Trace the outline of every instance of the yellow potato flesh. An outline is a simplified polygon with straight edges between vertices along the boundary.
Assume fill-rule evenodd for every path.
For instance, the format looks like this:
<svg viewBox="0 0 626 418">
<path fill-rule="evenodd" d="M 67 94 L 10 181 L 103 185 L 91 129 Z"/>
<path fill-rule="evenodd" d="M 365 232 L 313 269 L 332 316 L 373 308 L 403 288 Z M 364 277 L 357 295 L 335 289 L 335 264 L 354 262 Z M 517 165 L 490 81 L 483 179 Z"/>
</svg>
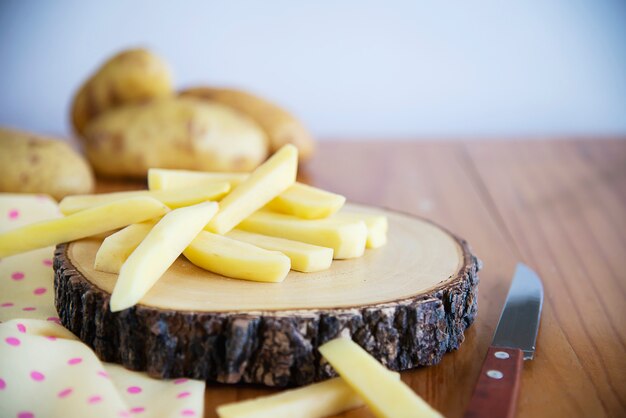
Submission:
<svg viewBox="0 0 626 418">
<path fill-rule="evenodd" d="M 292 390 L 283 391 L 276 394 L 221 406 L 217 408 L 219 418 L 319 418 L 334 415 L 350 409 L 362 406 L 363 402 L 357 394 L 340 378 L 336 378 Z"/>
<path fill-rule="evenodd" d="M 366 224 L 368 232 L 367 237 L 366 248 L 378 248 L 386 244 L 387 240 L 388 222 L 386 216 L 382 215 L 375 215 L 346 212 L 341 212 L 333 216 L 337 219 L 358 221 L 356 220 L 361 220 Z"/>
<path fill-rule="evenodd" d="M 395 379 L 387 369 L 357 344 L 346 338 L 336 338 L 319 347 L 319 351 L 335 370 L 354 391 L 358 393 L 375 415 L 381 418 L 414 417 L 426 418 L 443 417 L 400 380 Z"/>
<path fill-rule="evenodd" d="M 267 208 L 274 211 L 294 215 L 306 219 L 317 219 L 330 216 L 339 210 L 345 203 L 346 197 L 297 182 L 268 203 Z M 248 174 L 241 173 L 202 172 L 185 170 L 163 169 L 150 169 L 148 175 L 149 190 L 168 190 L 199 185 L 213 184 L 217 181 L 229 181 L 233 188 L 248 178 Z"/>
<path fill-rule="evenodd" d="M 274 251 L 279 251 L 291 259 L 291 269 L 303 272 L 313 272 L 329 269 L 333 259 L 333 249 L 296 241 L 253 233 L 237 229 L 234 229 L 227 234 L 227 237 L 251 244 L 264 249 Z"/>
<path fill-rule="evenodd" d="M 194 264 L 204 269 L 227 277 L 262 282 L 280 282 L 284 280 L 290 269 L 290 258 L 279 252 L 266 250 L 253 245 L 220 235 L 202 231 L 184 251 L 185 257 Z"/>
<path fill-rule="evenodd" d="M 283 391 L 276 394 L 224 405 L 217 408 L 219 418 L 319 418 L 336 415 L 344 411 L 362 406 L 364 402 L 352 388 L 341 378 L 334 378 L 329 380 L 295 389 Z M 400 373 L 389 372 L 394 379 L 400 380 Z"/>
<path fill-rule="evenodd" d="M 248 177 L 247 173 L 210 172 L 205 172 L 185 170 L 150 168 L 148 172 L 148 188 L 151 190 L 167 190 L 178 189 L 196 186 L 203 186 L 225 181 L 229 182 L 232 189 Z"/>
<path fill-rule="evenodd" d="M 131 254 L 143 240 L 154 226 L 154 222 L 144 222 L 146 223 L 133 224 L 105 238 L 96 254 L 94 264 L 94 269 L 103 272 L 118 274 L 123 264 Z"/>
<path fill-rule="evenodd" d="M 164 215 L 170 209 L 161 202 L 149 197 L 133 197 L 88 209 L 59 219 L 32 224 L 0 234 L 0 258 L 15 254 L 79 239 L 124 227 L 130 224 L 141 222 Z"/>
<path fill-rule="evenodd" d="M 327 217 L 338 211 L 345 203 L 345 197 L 334 193 L 300 183 L 296 183 L 271 201 L 267 206 L 268 209 L 306 219 L 318 219 Z"/>
<path fill-rule="evenodd" d="M 232 190 L 220 203 L 220 210 L 206 227 L 207 231 L 222 234 L 227 233 L 247 217 L 284 191 L 295 182 L 298 163 L 298 150 L 292 145 L 286 145 L 278 151 L 269 159 L 250 174 L 248 178 Z"/>
<path fill-rule="evenodd" d="M 359 257 L 364 253 L 367 237 L 367 228 L 363 221 L 346 221 L 329 218 L 314 220 L 304 220 L 293 216 L 264 211 L 260 211 L 251 215 L 239 224 L 238 228 L 251 232 L 303 242 L 333 249 L 333 258 L 338 259 L 343 259 Z"/>
<path fill-rule="evenodd" d="M 60 203 L 60 209 L 63 214 L 68 215 L 96 206 L 132 197 L 145 196 L 153 198 L 160 201 L 172 209 L 191 205 L 210 200 L 217 200 L 226 194 L 230 189 L 230 183 L 222 181 L 204 185 L 188 187 L 183 189 L 151 191 L 145 190 L 86 195 L 75 195 L 64 198 Z"/>
<path fill-rule="evenodd" d="M 192 206 L 173 210 L 160 220 L 131 254 L 122 266 L 110 300 L 110 307 L 112 312 L 120 311 L 133 306 L 143 297 L 216 213 L 219 206 L 214 202 L 205 202 Z"/>
</svg>

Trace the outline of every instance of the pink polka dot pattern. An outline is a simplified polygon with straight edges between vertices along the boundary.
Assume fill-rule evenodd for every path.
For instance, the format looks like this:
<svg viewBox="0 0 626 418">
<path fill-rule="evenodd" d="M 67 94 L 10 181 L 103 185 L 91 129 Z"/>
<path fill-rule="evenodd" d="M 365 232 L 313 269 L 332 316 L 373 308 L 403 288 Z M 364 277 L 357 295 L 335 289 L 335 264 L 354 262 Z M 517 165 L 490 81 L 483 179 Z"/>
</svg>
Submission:
<svg viewBox="0 0 626 418">
<path fill-rule="evenodd" d="M 41 372 L 36 371 L 32 371 L 30 374 L 30 377 L 35 381 L 42 381 L 46 378 L 45 377 Z"/>
<path fill-rule="evenodd" d="M 8 213 L 8 218 L 12 220 L 18 219 L 20 215 L 20 212 L 16 209 L 10 209 Z"/>
<path fill-rule="evenodd" d="M 8 337 L 4 339 L 6 343 L 12 346 L 18 346 L 22 343 L 21 342 L 18 338 L 12 337 Z"/>
<path fill-rule="evenodd" d="M 57 394 L 58 398 L 65 398 L 70 395 L 73 391 L 73 389 L 71 388 L 67 388 L 61 391 Z"/>
<path fill-rule="evenodd" d="M 70 349 L 63 330 L 55 325 L 62 322 L 54 309 L 52 279 L 55 262 L 51 250 L 47 252 L 33 252 L 31 259 L 21 265 L 8 258 L 0 261 L 0 313 L 3 318 L 22 318 L 0 325 L 0 350 L 16 359 L 29 353 L 36 353 L 11 374 L 7 374 L 0 364 L 0 398 L 24 391 L 28 401 L 11 409 L 8 418 L 41 418 L 50 414 L 52 408 L 40 407 L 38 400 L 47 392 L 48 400 L 63 410 L 67 410 L 74 402 L 85 412 L 83 416 L 96 416 L 110 408 L 110 417 L 139 418 L 160 412 L 156 392 L 168 392 L 166 408 L 172 417 L 187 418 L 202 418 L 201 406 L 194 397 L 202 395 L 196 392 L 195 381 L 182 377 L 160 382 L 163 390 L 153 390 L 150 383 L 144 383 L 144 377 L 138 376 L 132 380 L 116 382 L 116 374 L 107 375 L 108 366 L 99 362 L 91 351 L 82 351 L 77 348 L 80 341 L 76 341 L 76 350 Z M 18 203 L 10 203 L 0 210 L 0 220 L 16 225 L 29 221 L 31 210 L 24 208 Z M 19 211 L 17 220 L 11 222 L 7 219 L 8 209 Z M 84 381 L 80 386 L 70 379 L 81 378 L 74 373 L 84 374 Z M 37 325 L 26 318 L 48 320 Z M 0 399 L 0 411 L 4 405 Z M 63 351 L 56 352 L 55 347 Z M 118 390 L 122 397 L 117 396 Z"/>
</svg>

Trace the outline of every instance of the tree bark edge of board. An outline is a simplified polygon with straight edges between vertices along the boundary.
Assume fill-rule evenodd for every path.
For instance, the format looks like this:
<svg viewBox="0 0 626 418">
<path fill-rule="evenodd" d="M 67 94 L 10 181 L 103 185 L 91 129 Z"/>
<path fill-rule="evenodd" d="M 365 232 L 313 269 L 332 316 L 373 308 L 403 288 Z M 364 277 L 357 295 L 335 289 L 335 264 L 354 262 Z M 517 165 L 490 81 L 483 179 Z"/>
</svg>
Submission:
<svg viewBox="0 0 626 418">
<path fill-rule="evenodd" d="M 109 309 L 110 295 L 89 282 L 75 268 L 67 256 L 68 244 L 59 244 L 55 250 L 54 269 L 55 305 L 62 323 L 92 349 L 102 361 L 118 363 L 131 370 L 144 371 L 156 378 L 192 378 L 210 382 L 259 384 L 274 387 L 299 386 L 337 376 L 317 351 L 317 347 L 338 336 L 350 337 L 391 370 L 401 371 L 417 367 L 437 364 L 445 353 L 459 348 L 467 327 L 473 323 L 477 312 L 478 271 L 481 263 L 471 252 L 466 241 L 456 238 L 463 250 L 463 266 L 455 277 L 430 292 L 398 301 L 353 308 L 239 313 L 181 312 L 140 305 L 113 314 Z"/>
</svg>

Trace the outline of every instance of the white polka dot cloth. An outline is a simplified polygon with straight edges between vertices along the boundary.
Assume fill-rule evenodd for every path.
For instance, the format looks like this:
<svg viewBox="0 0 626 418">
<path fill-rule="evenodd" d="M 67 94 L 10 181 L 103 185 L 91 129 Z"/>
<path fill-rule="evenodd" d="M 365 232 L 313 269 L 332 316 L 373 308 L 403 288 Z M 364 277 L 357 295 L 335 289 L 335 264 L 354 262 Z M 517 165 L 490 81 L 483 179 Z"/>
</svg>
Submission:
<svg viewBox="0 0 626 418">
<path fill-rule="evenodd" d="M 0 259 L 0 418 L 83 417 L 136 417 L 140 418 L 175 417 L 202 417 L 205 385 L 203 381 L 183 379 L 169 380 L 155 380 L 142 373 L 129 371 L 120 366 L 101 362 L 91 350 L 60 324 L 54 305 L 52 258 L 54 248 L 50 247 Z M 0 233 L 30 223 L 61 216 L 55 201 L 46 196 L 30 195 L 0 194 Z"/>
</svg>

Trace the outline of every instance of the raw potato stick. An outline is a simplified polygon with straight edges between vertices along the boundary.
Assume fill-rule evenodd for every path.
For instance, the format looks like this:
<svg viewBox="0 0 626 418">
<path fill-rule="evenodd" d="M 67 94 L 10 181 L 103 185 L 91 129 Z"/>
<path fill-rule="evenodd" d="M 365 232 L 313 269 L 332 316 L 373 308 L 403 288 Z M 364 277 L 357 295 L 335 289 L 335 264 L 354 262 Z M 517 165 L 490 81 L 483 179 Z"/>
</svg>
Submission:
<svg viewBox="0 0 626 418">
<path fill-rule="evenodd" d="M 148 173 L 148 188 L 151 190 L 169 190 L 197 186 L 201 186 L 213 184 L 217 182 L 228 181 L 232 189 L 248 177 L 248 173 L 224 172 L 208 172 L 185 170 L 149 168 Z"/>
<path fill-rule="evenodd" d="M 362 220 L 366 224 L 368 232 L 367 237 L 366 248 L 378 248 L 386 244 L 387 240 L 388 222 L 386 216 L 365 214 L 350 212 L 341 212 L 333 216 L 334 218 L 342 220 L 350 220 L 355 221 Z"/>
<path fill-rule="evenodd" d="M 335 378 L 320 383 L 316 383 L 301 388 L 279 392 L 279 393 L 250 400 L 223 405 L 217 408 L 219 418 L 319 418 L 334 415 L 363 405 L 363 400 L 340 378 Z"/>
<path fill-rule="evenodd" d="M 378 418 L 442 418 L 441 414 L 436 411 L 400 380 L 395 380 L 387 369 L 357 344 L 347 338 L 337 338 L 326 343 L 319 347 L 319 351 L 322 355 L 353 390 L 358 393 Z"/>
<path fill-rule="evenodd" d="M 220 210 L 205 228 L 210 232 L 221 234 L 227 233 L 252 213 L 259 209 L 285 190 L 295 182 L 298 163 L 298 150 L 292 145 L 286 145 L 255 170 L 245 181 L 241 183 L 228 195 L 220 203 Z"/>
<path fill-rule="evenodd" d="M 290 258 L 279 252 L 266 250 L 247 243 L 216 234 L 202 231 L 184 251 L 185 257 L 194 264 L 204 269 L 227 277 L 262 282 L 280 282 L 284 280 L 290 269 Z"/>
<path fill-rule="evenodd" d="M 293 216 L 264 211 L 260 211 L 251 215 L 240 224 L 238 228 L 251 232 L 294 240 L 325 247 L 334 248 L 334 259 L 345 259 L 363 256 L 367 238 L 367 228 L 363 221 L 344 221 L 330 218 L 315 220 L 304 220 Z"/>
<path fill-rule="evenodd" d="M 364 402 L 342 378 L 335 378 L 295 389 L 283 391 L 276 394 L 224 405 L 217 408 L 217 412 L 220 418 L 320 418 L 338 414 L 345 411 L 362 406 Z M 399 373 L 389 372 L 397 380 L 401 379 Z"/>
<path fill-rule="evenodd" d="M 303 272 L 312 272 L 325 270 L 330 268 L 333 258 L 333 252 L 332 248 L 323 247 L 292 240 L 253 233 L 237 229 L 235 229 L 227 234 L 227 237 L 246 242 L 267 250 L 278 251 L 289 257 L 291 261 L 291 269 Z"/>
<path fill-rule="evenodd" d="M 267 204 L 267 208 L 274 211 L 292 215 L 307 219 L 318 219 L 327 217 L 338 211 L 345 203 L 345 197 L 331 192 L 296 182 Z M 150 169 L 148 175 L 149 190 L 169 190 L 184 187 L 213 184 L 217 181 L 229 181 L 233 188 L 248 178 L 248 174 L 237 173 L 204 172 L 169 169 Z"/>
<path fill-rule="evenodd" d="M 296 183 L 285 191 L 268 203 L 267 208 L 271 210 L 296 216 L 305 219 L 318 219 L 325 218 L 335 213 L 344 205 L 346 198 L 343 196 L 300 183 Z"/>
<path fill-rule="evenodd" d="M 216 202 L 205 202 L 192 206 L 173 210 L 161 219 L 151 230 L 146 237 L 132 253 L 122 266 L 110 300 L 110 308 L 113 313 L 133 306 L 143 297 L 196 236 L 219 209 Z"/>
<path fill-rule="evenodd" d="M 127 259 L 148 234 L 155 224 L 154 222 L 145 222 L 143 223 L 133 224 L 105 238 L 96 254 L 94 264 L 94 269 L 100 271 L 109 273 L 118 274 L 122 266 Z"/>
<path fill-rule="evenodd" d="M 124 227 L 130 224 L 140 222 L 161 216 L 168 212 L 169 208 L 159 201 L 149 197 L 135 197 L 114 202 L 82 211 L 66 217 L 32 224 L 0 234 L 0 258 L 32 250 L 75 240 Z"/>
<path fill-rule="evenodd" d="M 145 190 L 118 192 L 102 194 L 80 195 L 74 195 L 66 197 L 61 201 L 59 206 L 62 213 L 68 215 L 96 206 L 131 197 L 144 196 L 151 197 L 160 201 L 172 209 L 192 205 L 206 201 L 213 200 L 217 200 L 226 194 L 230 190 L 230 186 L 229 182 L 222 181 L 208 184 L 183 188 L 175 190 L 159 191 L 151 191 Z"/>
</svg>

